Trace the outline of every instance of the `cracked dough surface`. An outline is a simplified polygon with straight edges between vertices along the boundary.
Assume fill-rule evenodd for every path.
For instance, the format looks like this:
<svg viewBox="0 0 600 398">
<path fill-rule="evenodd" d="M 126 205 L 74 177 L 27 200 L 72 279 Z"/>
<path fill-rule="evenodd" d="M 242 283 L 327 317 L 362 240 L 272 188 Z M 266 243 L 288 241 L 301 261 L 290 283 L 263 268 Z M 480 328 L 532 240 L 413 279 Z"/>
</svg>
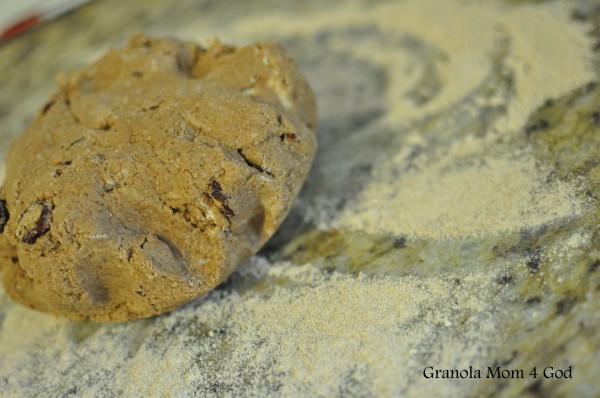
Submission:
<svg viewBox="0 0 600 398">
<path fill-rule="evenodd" d="M 5 289 L 14 300 L 33 308 L 77 318 L 90 318 L 103 321 L 121 321 L 164 313 L 211 290 L 265 243 L 285 217 L 307 174 L 315 152 L 315 101 L 311 90 L 281 46 L 265 42 L 237 49 L 215 42 L 207 49 L 175 39 L 153 39 L 137 34 L 124 49 L 112 50 L 97 62 L 80 71 L 58 79 L 60 89 L 41 110 L 30 128 L 14 143 L 8 156 L 6 182 L 0 194 L 0 268 Z"/>
</svg>

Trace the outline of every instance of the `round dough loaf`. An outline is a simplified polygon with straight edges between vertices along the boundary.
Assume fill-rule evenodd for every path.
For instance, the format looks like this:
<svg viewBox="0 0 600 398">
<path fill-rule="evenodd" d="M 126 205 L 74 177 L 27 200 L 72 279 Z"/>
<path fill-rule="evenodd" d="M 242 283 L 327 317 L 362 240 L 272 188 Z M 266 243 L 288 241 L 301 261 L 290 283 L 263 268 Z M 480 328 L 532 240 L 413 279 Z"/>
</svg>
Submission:
<svg viewBox="0 0 600 398">
<path fill-rule="evenodd" d="M 316 116 L 313 92 L 283 49 L 278 44 L 260 43 L 237 49 L 215 41 L 206 50 L 195 44 L 171 39 L 153 39 L 137 34 L 124 49 L 112 50 L 97 62 L 76 73 L 58 78 L 60 89 L 41 110 L 30 128 L 14 143 L 8 155 L 6 180 L 0 195 L 0 268 L 6 292 L 15 300 L 33 308 L 78 319 L 87 317 L 102 321 L 122 321 L 164 313 L 211 290 L 265 243 L 284 219 L 307 174 L 316 149 L 315 128 Z"/>
</svg>

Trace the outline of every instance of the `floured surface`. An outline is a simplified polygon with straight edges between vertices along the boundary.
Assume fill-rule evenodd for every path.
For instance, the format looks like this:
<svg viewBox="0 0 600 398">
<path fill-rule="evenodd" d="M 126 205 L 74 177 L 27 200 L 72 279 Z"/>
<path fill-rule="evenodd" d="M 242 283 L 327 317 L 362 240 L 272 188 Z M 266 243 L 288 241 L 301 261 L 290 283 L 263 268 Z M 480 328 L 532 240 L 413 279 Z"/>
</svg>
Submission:
<svg viewBox="0 0 600 398">
<path fill-rule="evenodd" d="M 114 394 L 160 396 L 171 390 L 183 396 L 208 391 L 215 386 L 233 395 L 261 395 L 276 392 L 286 396 L 315 395 L 331 396 L 340 391 L 352 395 L 364 395 L 372 391 L 397 395 L 414 384 L 427 388 L 420 380 L 419 364 L 425 356 L 458 364 L 466 360 L 482 364 L 495 344 L 491 338 L 498 327 L 489 300 L 492 280 L 484 274 L 470 276 L 464 279 L 465 289 L 441 278 L 421 280 L 417 278 L 357 277 L 336 273 L 325 274 L 310 264 L 300 267 L 284 263 L 271 264 L 258 258 L 239 272 L 246 278 L 261 281 L 264 290 L 240 292 L 234 289 L 212 293 L 204 300 L 184 308 L 168 317 L 146 322 L 141 326 L 145 337 L 132 358 L 128 358 L 127 346 L 133 343 L 130 336 L 120 343 L 122 326 L 96 328 L 82 340 L 84 349 L 79 355 L 89 357 L 109 347 L 114 356 L 121 359 L 127 371 L 121 370 L 107 392 Z M 54 343 L 77 347 L 69 322 L 45 317 L 43 329 L 51 333 Z M 67 372 L 63 383 L 79 383 L 68 368 L 79 362 L 76 357 L 63 355 L 59 367 Z M 465 337 L 458 352 L 447 336 L 438 341 L 439 328 L 459 332 Z M 28 366 L 29 358 L 13 346 L 8 353 L 16 370 Z M 4 322 L 6 328 L 22 328 L 24 312 L 16 308 Z M 40 352 L 47 359 L 60 354 L 53 343 Z M 451 319 L 457 310 L 469 321 L 459 326 L 453 325 Z M 164 334 L 178 334 L 177 340 L 167 347 L 161 340 Z M 413 368 L 399 384 L 397 369 Z M 424 322 L 428 325 L 415 335 L 414 328 Z M 49 336 L 39 332 L 28 343 Z M 26 394 L 35 393 L 35 388 L 22 390 Z M 459 391 L 447 382 L 445 387 Z M 104 369 L 111 372 L 116 370 L 104 365 Z M 92 392 L 99 395 L 102 391 L 93 388 Z M 47 392 L 61 392 L 56 387 Z M 481 333 L 491 337 L 482 340 Z M 284 279 L 287 286 L 279 286 Z"/>
<path fill-rule="evenodd" d="M 591 30 L 600 20 L 592 2 L 571 2 L 472 1 L 332 2 L 272 3 L 180 2 L 177 9 L 157 3 L 151 9 L 142 0 L 122 5 L 115 1 L 97 2 L 71 17 L 89 27 L 90 36 L 111 38 L 100 45 L 82 43 L 88 36 L 72 34 L 68 24 L 48 26 L 42 37 L 61 37 L 44 43 L 71 49 L 81 55 L 72 65 L 85 64 L 130 34 L 95 18 L 96 12 L 111 12 L 116 22 L 137 21 L 152 34 L 170 34 L 205 43 L 213 36 L 239 44 L 265 39 L 282 41 L 316 91 L 319 114 L 319 148 L 309 178 L 287 220 L 268 246 L 212 294 L 172 313 L 152 319 L 107 326 L 56 319 L 10 304 L 0 292 L 0 390 L 16 396 L 50 392 L 56 395 L 272 396 L 571 396 L 594 397 L 599 395 L 600 256 L 598 203 L 600 179 L 599 87 L 587 84 L 596 78 L 597 54 L 591 51 L 599 36 Z M 514 369 L 573 366 L 573 380 L 424 379 L 423 369 L 484 369 L 497 364 Z M 38 68 L 17 92 L 31 93 L 44 88 Z M 12 135 L 25 114 L 14 112 L 3 123 Z M 48 57 L 39 47 L 20 64 L 40 62 Z M 1 63 L 26 51 L 16 46 Z M 127 7 L 143 7 L 144 16 Z M 51 58 L 47 70 L 59 65 Z M 26 109 L 21 101 L 13 109 Z"/>
<path fill-rule="evenodd" d="M 470 143 L 463 140 L 458 142 L 438 159 L 424 159 L 414 162 L 414 167 L 403 173 L 398 172 L 406 163 L 406 156 L 393 157 L 375 171 L 377 178 L 366 186 L 355 201 L 344 209 L 339 219 L 334 222 L 334 226 L 340 229 L 351 229 L 376 234 L 391 234 L 416 238 L 458 238 L 471 236 L 494 235 L 513 232 L 526 228 L 533 228 L 558 221 L 581 216 L 590 201 L 576 194 L 577 188 L 575 184 L 552 179 L 551 170 L 540 170 L 533 155 L 525 151 L 521 153 L 495 153 L 485 150 L 480 143 Z M 400 155 L 410 153 L 405 147 Z"/>
</svg>

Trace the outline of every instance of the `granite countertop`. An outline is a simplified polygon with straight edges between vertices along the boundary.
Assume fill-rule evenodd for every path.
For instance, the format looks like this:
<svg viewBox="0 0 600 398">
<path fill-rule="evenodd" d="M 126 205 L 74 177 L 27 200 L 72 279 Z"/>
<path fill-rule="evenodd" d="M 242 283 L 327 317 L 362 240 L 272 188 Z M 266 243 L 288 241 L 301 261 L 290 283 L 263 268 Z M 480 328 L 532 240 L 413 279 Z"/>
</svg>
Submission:
<svg viewBox="0 0 600 398">
<path fill-rule="evenodd" d="M 56 73 L 78 69 L 141 30 L 153 36 L 167 35 L 207 43 L 214 37 L 237 46 L 263 39 L 281 42 L 305 73 L 317 96 L 319 113 L 318 152 L 308 180 L 285 223 L 270 242 L 216 291 L 166 315 L 119 324 L 76 322 L 33 311 L 11 302 L 0 287 L 0 396 L 544 396 L 600 397 L 600 249 L 599 243 L 600 193 L 600 1 L 517 1 L 378 1 L 286 2 L 182 1 L 176 2 L 99 0 L 0 45 L 0 154 L 4 160 L 9 143 L 26 128 L 55 87 Z"/>
</svg>

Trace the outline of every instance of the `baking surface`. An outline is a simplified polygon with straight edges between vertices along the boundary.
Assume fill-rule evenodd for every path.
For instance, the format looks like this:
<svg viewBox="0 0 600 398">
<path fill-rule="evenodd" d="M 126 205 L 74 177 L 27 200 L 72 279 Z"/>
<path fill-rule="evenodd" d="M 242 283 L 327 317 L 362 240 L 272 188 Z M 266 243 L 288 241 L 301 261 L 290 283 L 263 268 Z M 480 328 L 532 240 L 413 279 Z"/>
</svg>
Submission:
<svg viewBox="0 0 600 398">
<path fill-rule="evenodd" d="M 9 142 L 24 130 L 55 87 L 54 76 L 61 70 L 74 70 L 94 60 L 109 48 L 123 45 L 130 34 L 142 30 L 153 36 L 171 35 L 207 44 L 213 36 L 239 46 L 262 39 L 280 41 L 305 73 L 317 96 L 319 115 L 317 156 L 307 182 L 284 225 L 264 249 L 214 292 L 164 316 L 120 324 L 75 322 L 32 311 L 10 302 L 0 289 L 0 391 L 7 396 L 141 396 L 303 396 L 599 396 L 600 355 L 600 250 L 598 236 L 600 165 L 600 85 L 596 84 L 600 35 L 600 2 L 571 2 L 371 1 L 303 2 L 299 3 L 182 1 L 170 6 L 157 1 L 105 1 L 94 2 L 50 23 L 38 27 L 0 46 L 0 146 L 3 159 Z M 426 368 L 465 371 L 472 378 L 425 378 Z M 544 378 L 544 368 L 571 370 L 572 378 Z M 517 371 L 507 378 L 488 378 L 488 368 Z"/>
</svg>

